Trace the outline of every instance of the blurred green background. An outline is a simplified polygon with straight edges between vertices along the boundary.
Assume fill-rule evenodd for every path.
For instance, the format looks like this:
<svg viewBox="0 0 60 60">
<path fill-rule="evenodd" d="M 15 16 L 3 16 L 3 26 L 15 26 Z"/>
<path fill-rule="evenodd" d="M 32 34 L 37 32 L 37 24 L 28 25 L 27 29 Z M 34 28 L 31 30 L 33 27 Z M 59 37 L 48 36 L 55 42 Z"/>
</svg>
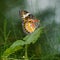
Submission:
<svg viewBox="0 0 60 60">
<path fill-rule="evenodd" d="M 15 41 L 23 38 L 25 35 L 22 29 L 20 16 L 19 15 L 19 10 L 26 10 L 33 14 L 36 18 L 40 20 L 41 26 L 45 26 L 43 34 L 41 36 L 37 42 L 33 45 L 32 44 L 28 50 L 28 53 L 29 57 L 32 56 L 32 60 L 37 60 L 38 57 L 38 60 L 50 60 L 48 59 L 53 60 L 60 60 L 60 0 L 52 0 L 54 1 L 50 0 L 0 0 L 0 57 L 6 49 L 7 48 Z M 15 53 L 10 56 L 10 57 L 14 58 L 18 58 L 17 59 L 21 57 L 19 56 L 23 56 L 24 52 L 23 50 L 21 51 L 15 52 Z M 8 39 L 5 37 L 8 36 Z"/>
</svg>

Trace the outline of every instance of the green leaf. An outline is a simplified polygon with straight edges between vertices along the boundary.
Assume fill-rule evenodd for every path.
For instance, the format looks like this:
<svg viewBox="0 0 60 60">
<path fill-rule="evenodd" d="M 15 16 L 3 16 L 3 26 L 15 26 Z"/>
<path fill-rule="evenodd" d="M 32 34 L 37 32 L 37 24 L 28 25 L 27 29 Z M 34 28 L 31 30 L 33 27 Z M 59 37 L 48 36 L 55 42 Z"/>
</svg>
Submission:
<svg viewBox="0 0 60 60">
<path fill-rule="evenodd" d="M 38 39 L 39 38 L 42 31 L 42 28 L 38 28 L 35 32 L 30 35 L 28 35 L 22 39 L 26 41 L 18 40 L 15 42 L 8 48 L 4 51 L 3 56 L 3 57 L 7 57 L 11 54 L 20 49 L 22 49 L 22 45 L 23 46 L 26 44 L 35 43 Z"/>
<path fill-rule="evenodd" d="M 24 41 L 20 40 L 17 40 L 17 41 L 13 43 L 10 47 L 5 50 L 2 57 L 7 57 L 11 54 L 20 49 L 22 49 L 23 44 L 24 46 Z"/>
<path fill-rule="evenodd" d="M 31 34 L 26 36 L 24 39 L 26 39 L 25 42 L 25 44 L 35 43 L 38 39 L 39 38 L 41 33 L 42 33 L 42 27 L 39 28 L 34 32 Z"/>
</svg>

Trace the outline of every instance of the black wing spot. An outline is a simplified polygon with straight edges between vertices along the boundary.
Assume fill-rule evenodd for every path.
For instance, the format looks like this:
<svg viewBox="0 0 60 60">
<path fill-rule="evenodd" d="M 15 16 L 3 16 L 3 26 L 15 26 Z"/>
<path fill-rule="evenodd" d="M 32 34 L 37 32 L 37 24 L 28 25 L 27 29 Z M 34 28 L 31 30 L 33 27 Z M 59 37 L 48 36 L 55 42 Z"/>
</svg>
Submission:
<svg viewBox="0 0 60 60">
<path fill-rule="evenodd" d="M 30 17 L 28 18 L 33 18 L 35 17 L 31 14 L 27 15 Z"/>
</svg>

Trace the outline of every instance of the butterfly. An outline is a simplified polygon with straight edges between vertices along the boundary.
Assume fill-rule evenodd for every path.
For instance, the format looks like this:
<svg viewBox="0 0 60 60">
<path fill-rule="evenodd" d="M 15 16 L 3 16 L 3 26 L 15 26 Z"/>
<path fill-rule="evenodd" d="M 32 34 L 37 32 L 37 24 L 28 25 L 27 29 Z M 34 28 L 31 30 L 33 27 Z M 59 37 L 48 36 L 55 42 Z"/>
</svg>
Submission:
<svg viewBox="0 0 60 60">
<path fill-rule="evenodd" d="M 27 11 L 23 10 L 19 11 L 19 14 L 22 19 L 22 26 L 24 33 L 29 34 L 33 33 L 40 25 L 40 20 L 36 19 L 32 14 Z"/>
</svg>

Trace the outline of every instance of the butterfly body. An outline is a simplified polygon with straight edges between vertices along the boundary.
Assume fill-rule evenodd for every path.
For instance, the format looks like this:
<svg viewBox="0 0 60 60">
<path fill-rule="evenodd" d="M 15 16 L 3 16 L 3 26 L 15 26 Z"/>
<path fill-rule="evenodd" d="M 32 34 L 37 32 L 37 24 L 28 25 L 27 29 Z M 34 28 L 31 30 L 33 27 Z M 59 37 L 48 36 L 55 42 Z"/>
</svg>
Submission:
<svg viewBox="0 0 60 60">
<path fill-rule="evenodd" d="M 34 32 L 39 26 L 40 24 L 40 20 L 37 20 L 33 15 L 26 11 L 22 10 L 21 12 L 20 10 L 20 15 L 22 19 L 22 23 L 23 31 L 27 34 Z"/>
</svg>

